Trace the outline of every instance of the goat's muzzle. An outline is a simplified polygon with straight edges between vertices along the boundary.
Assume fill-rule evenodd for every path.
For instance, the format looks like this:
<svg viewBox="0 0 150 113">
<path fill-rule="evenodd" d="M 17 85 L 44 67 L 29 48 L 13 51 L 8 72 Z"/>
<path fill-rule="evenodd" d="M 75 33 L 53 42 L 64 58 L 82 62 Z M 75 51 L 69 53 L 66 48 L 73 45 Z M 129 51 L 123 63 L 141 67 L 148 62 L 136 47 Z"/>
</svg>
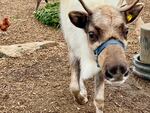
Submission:
<svg viewBox="0 0 150 113">
<path fill-rule="evenodd" d="M 124 63 L 125 64 L 119 63 L 118 63 L 114 65 L 107 64 L 109 65 L 105 65 L 104 75 L 105 75 L 106 80 L 107 80 L 112 83 L 122 83 L 127 79 L 129 74 L 129 70 L 128 65 Z"/>
<path fill-rule="evenodd" d="M 108 82 L 112 84 L 113 83 L 119 83 L 119 84 L 124 82 L 128 77 L 129 69 L 125 54 L 125 46 L 123 42 L 119 40 L 115 39 L 110 39 L 100 45 L 95 51 L 96 56 L 97 54 L 97 59 L 98 67 L 99 65 L 101 69 L 102 67 L 102 72 Z"/>
</svg>

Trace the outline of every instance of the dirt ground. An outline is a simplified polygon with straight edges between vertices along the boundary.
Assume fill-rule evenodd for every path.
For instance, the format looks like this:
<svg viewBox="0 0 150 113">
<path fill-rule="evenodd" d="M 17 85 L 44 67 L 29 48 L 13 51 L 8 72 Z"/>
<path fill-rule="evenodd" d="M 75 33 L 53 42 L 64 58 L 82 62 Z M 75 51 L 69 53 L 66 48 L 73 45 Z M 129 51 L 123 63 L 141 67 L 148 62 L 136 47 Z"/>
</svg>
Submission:
<svg viewBox="0 0 150 113">
<path fill-rule="evenodd" d="M 35 0 L 0 0 L 0 19 L 6 16 L 10 17 L 11 25 L 6 34 L 0 33 L 0 45 L 11 44 L 38 41 L 42 41 L 47 40 L 56 41 L 56 44 L 46 47 L 31 54 L 27 54 L 20 58 L 4 58 L 0 59 L 0 113 L 95 113 L 95 109 L 93 105 L 93 80 L 89 80 L 87 84 L 89 97 L 89 101 L 87 105 L 80 106 L 74 101 L 72 96 L 69 91 L 69 86 L 70 76 L 68 59 L 67 54 L 67 48 L 64 39 L 63 39 L 61 31 L 43 25 L 36 20 L 33 15 L 33 12 L 35 8 Z M 132 73 L 130 77 L 126 82 L 126 83 L 119 87 L 113 87 L 109 85 L 106 85 L 105 96 L 105 113 L 150 113 L 150 81 L 144 80 L 135 76 Z M 132 26 L 130 34 L 128 39 L 129 41 L 129 46 L 127 56 L 130 62 L 131 62 L 133 56 L 139 52 L 139 48 L 138 41 L 133 31 L 134 26 Z M 145 22 L 149 22 L 150 18 L 150 0 L 143 0 L 146 6 L 144 12 L 142 16 Z"/>
</svg>

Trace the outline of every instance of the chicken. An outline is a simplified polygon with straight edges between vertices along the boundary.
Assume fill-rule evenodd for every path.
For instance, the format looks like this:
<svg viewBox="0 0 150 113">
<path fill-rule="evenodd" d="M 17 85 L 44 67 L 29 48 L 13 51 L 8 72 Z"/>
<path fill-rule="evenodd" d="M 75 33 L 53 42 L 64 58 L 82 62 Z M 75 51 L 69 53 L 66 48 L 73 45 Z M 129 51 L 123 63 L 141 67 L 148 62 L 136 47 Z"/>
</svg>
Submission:
<svg viewBox="0 0 150 113">
<path fill-rule="evenodd" d="M 7 29 L 10 25 L 10 22 L 9 22 L 7 17 L 5 18 L 1 21 L 0 22 L 0 29 L 3 31 L 7 31 Z"/>
</svg>

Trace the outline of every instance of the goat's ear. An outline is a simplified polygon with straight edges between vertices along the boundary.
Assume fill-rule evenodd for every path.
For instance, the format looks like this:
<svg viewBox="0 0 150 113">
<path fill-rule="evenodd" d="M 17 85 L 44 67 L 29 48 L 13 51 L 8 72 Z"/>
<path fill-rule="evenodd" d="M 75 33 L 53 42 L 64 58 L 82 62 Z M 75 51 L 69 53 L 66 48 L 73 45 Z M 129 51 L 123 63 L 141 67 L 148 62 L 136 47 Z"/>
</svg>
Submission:
<svg viewBox="0 0 150 113">
<path fill-rule="evenodd" d="M 73 11 L 69 13 L 69 16 L 70 20 L 72 23 L 73 24 L 77 27 L 80 28 L 85 28 L 86 25 L 88 20 L 88 14 L 87 14 L 83 12 L 75 11 Z"/>
<path fill-rule="evenodd" d="M 144 6 L 144 4 L 140 3 L 137 4 L 133 6 L 133 7 L 126 11 L 124 11 L 126 23 L 129 24 L 133 22 L 135 19 L 136 21 L 137 16 L 138 17 Z"/>
</svg>

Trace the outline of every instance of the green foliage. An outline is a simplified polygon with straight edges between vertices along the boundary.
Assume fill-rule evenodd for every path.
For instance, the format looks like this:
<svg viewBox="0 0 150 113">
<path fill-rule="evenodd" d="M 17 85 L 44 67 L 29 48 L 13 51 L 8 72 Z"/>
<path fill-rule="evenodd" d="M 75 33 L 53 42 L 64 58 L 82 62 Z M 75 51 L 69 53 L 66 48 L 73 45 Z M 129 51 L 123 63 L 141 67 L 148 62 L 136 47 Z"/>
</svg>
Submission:
<svg viewBox="0 0 150 113">
<path fill-rule="evenodd" d="M 36 19 L 37 19 L 44 24 L 50 26 L 57 28 L 61 27 L 60 26 L 59 10 L 60 3 L 58 2 L 54 2 L 56 3 L 48 3 L 44 8 L 40 9 L 37 11 L 36 11 L 35 15 Z"/>
</svg>

